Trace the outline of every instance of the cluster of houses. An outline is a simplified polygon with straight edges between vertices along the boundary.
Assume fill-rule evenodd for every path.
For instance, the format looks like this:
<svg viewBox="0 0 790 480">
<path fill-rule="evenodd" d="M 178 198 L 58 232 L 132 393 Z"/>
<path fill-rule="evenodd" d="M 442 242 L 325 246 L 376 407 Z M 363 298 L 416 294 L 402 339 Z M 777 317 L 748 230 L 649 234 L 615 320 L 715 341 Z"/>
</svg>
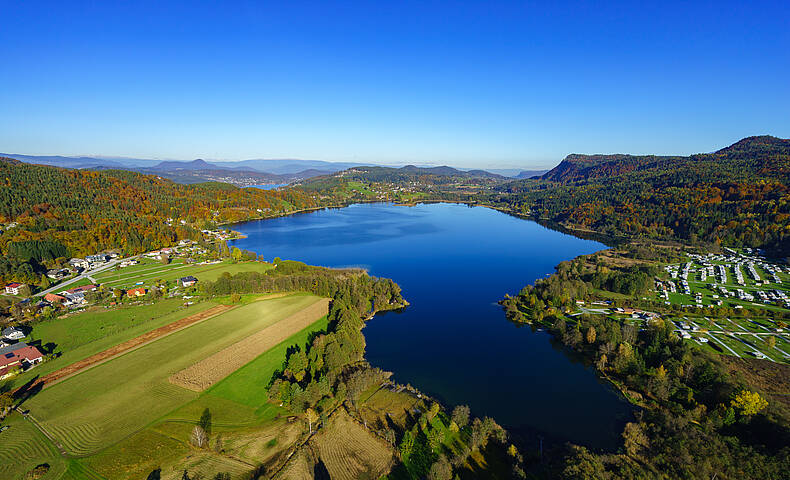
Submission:
<svg viewBox="0 0 790 480">
<path fill-rule="evenodd" d="M 177 257 L 187 257 L 207 254 L 207 250 L 192 240 L 181 240 L 176 247 L 165 247 L 160 249 L 145 253 L 144 256 L 154 259 L 159 260 L 166 258 Z"/>
<path fill-rule="evenodd" d="M 12 315 L 17 316 L 30 316 L 38 314 L 47 307 L 57 308 L 64 307 L 74 309 L 86 306 L 89 302 L 88 293 L 99 289 L 99 285 L 94 283 L 62 290 L 56 293 L 47 293 L 41 298 L 24 298 L 14 303 Z M 47 277 L 58 281 L 65 280 L 73 275 L 105 265 L 112 260 L 118 258 L 119 254 L 114 252 L 89 255 L 84 258 L 73 258 L 67 261 L 63 268 L 52 269 L 47 272 Z M 173 247 L 167 247 L 142 255 L 149 258 L 174 257 L 184 257 L 186 263 L 193 263 L 191 256 L 209 253 L 203 247 L 196 242 L 189 240 L 183 240 Z M 8 295 L 21 296 L 29 296 L 28 285 L 17 282 L 11 282 L 4 285 L 0 291 Z M 149 291 L 143 286 L 143 282 L 137 282 L 133 287 L 124 292 L 128 298 L 137 298 L 147 295 Z M 185 288 L 194 286 L 198 280 L 193 275 L 178 279 L 178 285 Z M 117 264 L 119 268 L 123 268 L 139 264 L 138 257 L 120 260 Z"/>
<path fill-rule="evenodd" d="M 73 258 L 67 261 L 74 273 L 79 273 L 86 270 L 90 270 L 98 267 L 119 256 L 118 252 L 112 252 L 108 253 L 101 253 L 87 256 L 84 258 Z"/>
<path fill-rule="evenodd" d="M 8 327 L 2 331 L 2 339 L 0 339 L 0 379 L 4 379 L 9 377 L 21 370 L 29 368 L 43 361 L 43 355 L 37 347 L 20 341 L 26 336 L 23 330 L 17 327 Z"/>
<path fill-rule="evenodd" d="M 668 305 L 669 294 L 679 291 L 694 298 L 694 304 L 685 306 L 703 307 L 703 293 L 699 291 L 692 293 L 688 280 L 690 275 L 697 274 L 697 281 L 705 283 L 707 288 L 715 292 L 711 296 L 710 307 L 723 305 L 721 298 L 734 298 L 746 302 L 755 302 L 756 298 L 764 303 L 780 302 L 790 309 L 790 301 L 785 291 L 778 289 L 756 289 L 752 292 L 742 288 L 727 289 L 726 286 L 732 277 L 737 285 L 750 288 L 763 287 L 773 284 L 779 285 L 783 282 L 779 274 L 785 272 L 790 274 L 790 267 L 769 262 L 757 249 L 745 249 L 742 253 L 726 248 L 723 254 L 690 254 L 692 261 L 681 264 L 666 265 L 665 269 L 673 280 L 677 280 L 677 287 L 672 280 L 656 282 L 656 289 Z M 763 277 L 756 267 L 761 268 L 767 275 Z M 748 287 L 744 270 L 750 281 Z"/>
</svg>

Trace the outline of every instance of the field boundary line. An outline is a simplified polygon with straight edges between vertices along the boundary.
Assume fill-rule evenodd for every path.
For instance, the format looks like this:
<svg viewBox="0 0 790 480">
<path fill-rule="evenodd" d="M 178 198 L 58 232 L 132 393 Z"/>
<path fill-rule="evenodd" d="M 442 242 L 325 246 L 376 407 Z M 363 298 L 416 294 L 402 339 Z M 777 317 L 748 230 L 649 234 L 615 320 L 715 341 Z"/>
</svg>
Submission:
<svg viewBox="0 0 790 480">
<path fill-rule="evenodd" d="M 202 392 L 267 351 L 281 343 L 295 333 L 307 328 L 328 313 L 329 298 L 320 298 L 311 304 L 284 318 L 233 344 L 228 346 L 172 375 L 168 378 L 169 382 L 180 387 L 197 392 Z"/>
<path fill-rule="evenodd" d="M 34 383 L 33 388 L 40 385 L 42 389 L 52 385 L 139 348 L 160 339 L 225 312 L 236 307 L 228 305 L 217 305 L 208 309 L 172 322 L 97 353 L 59 369 L 44 376 Z"/>
</svg>

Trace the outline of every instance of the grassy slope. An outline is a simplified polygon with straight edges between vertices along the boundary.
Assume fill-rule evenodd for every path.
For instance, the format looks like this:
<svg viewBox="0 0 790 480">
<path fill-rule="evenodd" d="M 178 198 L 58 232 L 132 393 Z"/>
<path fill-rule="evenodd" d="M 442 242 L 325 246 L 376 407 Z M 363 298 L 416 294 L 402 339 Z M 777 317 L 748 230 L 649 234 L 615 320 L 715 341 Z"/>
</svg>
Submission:
<svg viewBox="0 0 790 480">
<path fill-rule="evenodd" d="M 316 298 L 305 294 L 250 304 L 190 327 L 45 389 L 26 403 L 26 407 L 49 429 L 59 437 L 68 451 L 77 455 L 89 455 L 132 434 L 168 412 L 198 397 L 198 394 L 169 384 L 167 376 L 297 311 L 312 302 Z"/>
<path fill-rule="evenodd" d="M 31 336 L 25 339 L 29 342 L 40 340 L 42 345 L 55 344 L 55 352 L 63 352 L 60 357 L 44 363 L 12 380 L 14 385 L 21 385 L 34 377 L 47 374 L 94 354 L 159 327 L 215 306 L 215 302 L 203 302 L 184 309 L 182 299 L 166 299 L 151 305 L 124 307 L 107 310 L 91 311 L 35 324 Z"/>
</svg>

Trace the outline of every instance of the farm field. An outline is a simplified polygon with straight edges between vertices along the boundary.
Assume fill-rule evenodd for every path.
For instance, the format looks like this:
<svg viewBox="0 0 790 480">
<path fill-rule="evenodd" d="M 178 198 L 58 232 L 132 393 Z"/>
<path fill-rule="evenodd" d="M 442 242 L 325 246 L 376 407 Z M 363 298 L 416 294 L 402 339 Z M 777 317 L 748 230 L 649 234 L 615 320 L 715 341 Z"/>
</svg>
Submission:
<svg viewBox="0 0 790 480">
<path fill-rule="evenodd" d="M 328 320 L 324 317 L 261 355 L 219 382 L 188 403 L 154 421 L 150 426 L 93 456 L 80 461 L 108 479 L 145 478 L 155 467 L 162 467 L 162 478 L 179 480 L 182 472 L 175 467 L 184 463 L 184 459 L 194 451 L 188 444 L 188 438 L 196 420 L 207 407 L 212 415 L 212 429 L 215 434 L 221 434 L 226 450 L 233 452 L 234 458 L 252 464 L 276 462 L 305 431 L 305 426 L 300 422 L 291 423 L 275 418 L 278 414 L 287 415 L 286 411 L 267 401 L 266 386 L 274 371 L 281 368 L 287 348 L 292 345 L 306 345 L 311 332 L 326 330 Z M 212 462 L 206 461 L 191 468 L 209 478 L 223 469 Z"/>
<path fill-rule="evenodd" d="M 171 376 L 169 380 L 175 384 L 191 390 L 202 391 L 206 389 L 250 361 L 287 338 L 312 324 L 320 318 L 326 316 L 328 312 L 329 299 L 319 299 L 311 305 L 210 356 Z"/>
<path fill-rule="evenodd" d="M 182 277 L 190 275 L 197 277 L 201 281 L 214 281 L 224 273 L 234 274 L 251 271 L 262 272 L 272 268 L 271 264 L 259 262 L 244 262 L 234 263 L 227 261 L 211 264 L 185 264 L 182 259 L 174 259 L 170 264 L 164 265 L 160 262 L 148 259 L 141 259 L 139 264 L 119 269 L 103 272 L 95 276 L 96 281 L 111 288 L 132 288 L 138 281 L 147 284 L 159 280 L 172 282 Z"/>
<path fill-rule="evenodd" d="M 169 335 L 45 389 L 26 402 L 24 406 L 50 431 L 59 439 L 68 453 L 77 456 L 90 455 L 138 431 L 169 412 L 196 399 L 199 394 L 171 384 L 166 380 L 172 374 L 314 303 L 318 297 L 307 295 L 293 295 L 285 297 L 248 304 Z"/>
<path fill-rule="evenodd" d="M 0 478 L 7 479 L 23 478 L 24 474 L 40 464 L 47 463 L 51 469 L 42 479 L 57 479 L 66 471 L 66 463 L 57 450 L 46 437 L 28 421 L 19 414 L 14 412 L 2 423 L 10 428 L 4 432 L 0 432 Z"/>
<path fill-rule="evenodd" d="M 218 305 L 213 302 L 200 302 L 185 309 L 182 299 L 164 299 L 151 305 L 129 306 L 122 306 L 111 309 L 97 308 L 34 324 L 32 332 L 25 340 L 29 343 L 40 342 L 45 349 L 52 347 L 54 352 L 62 352 L 61 356 L 46 362 L 10 380 L 10 386 L 19 386 L 37 376 L 43 376 L 66 366 L 154 329 Z"/>
</svg>

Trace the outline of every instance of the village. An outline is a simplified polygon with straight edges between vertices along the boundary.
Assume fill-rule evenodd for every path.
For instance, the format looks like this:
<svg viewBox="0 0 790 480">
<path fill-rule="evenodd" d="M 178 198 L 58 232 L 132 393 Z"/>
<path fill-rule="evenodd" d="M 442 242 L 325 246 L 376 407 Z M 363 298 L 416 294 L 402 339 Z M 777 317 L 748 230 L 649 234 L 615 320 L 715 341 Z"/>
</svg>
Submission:
<svg viewBox="0 0 790 480">
<path fill-rule="evenodd" d="M 83 311 L 90 308 L 112 308 L 118 306 L 151 303 L 164 298 L 181 298 L 185 309 L 196 302 L 200 296 L 197 285 L 200 280 L 213 281 L 224 273 L 271 268 L 270 264 L 258 262 L 255 254 L 228 247 L 226 240 L 232 234 L 218 231 L 203 231 L 213 243 L 182 240 L 175 245 L 137 255 L 123 256 L 118 251 L 108 251 L 69 259 L 59 268 L 47 270 L 46 275 L 55 285 L 33 293 L 33 286 L 12 281 L 4 285 L 1 298 L 7 303 L 6 315 L 0 314 L 0 326 L 2 333 L 0 340 L 0 380 L 10 377 L 34 367 L 53 354 L 41 348 L 40 341 L 28 344 L 25 340 L 35 328 L 36 322 Z"/>
</svg>

